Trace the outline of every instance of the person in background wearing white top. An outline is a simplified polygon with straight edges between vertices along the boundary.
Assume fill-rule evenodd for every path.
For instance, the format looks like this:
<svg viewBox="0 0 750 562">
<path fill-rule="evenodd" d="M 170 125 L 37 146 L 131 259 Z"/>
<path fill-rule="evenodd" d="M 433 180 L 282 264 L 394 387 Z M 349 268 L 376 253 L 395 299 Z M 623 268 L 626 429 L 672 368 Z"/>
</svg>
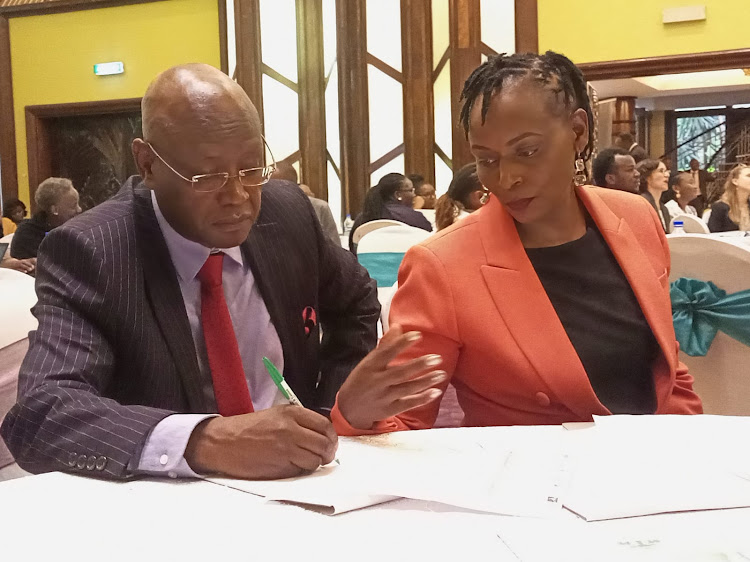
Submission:
<svg viewBox="0 0 750 562">
<path fill-rule="evenodd" d="M 695 208 L 688 203 L 697 197 L 700 192 L 698 185 L 693 182 L 689 174 L 682 172 L 674 176 L 669 181 L 676 197 L 664 204 L 667 209 L 671 220 L 684 214 L 698 216 Z"/>
<path fill-rule="evenodd" d="M 669 227 L 670 217 L 669 212 L 665 206 L 660 201 L 661 196 L 668 188 L 669 171 L 663 162 L 651 159 L 646 159 L 638 163 L 638 171 L 640 174 L 640 193 L 652 206 L 656 211 L 665 232 L 669 234 Z"/>
</svg>

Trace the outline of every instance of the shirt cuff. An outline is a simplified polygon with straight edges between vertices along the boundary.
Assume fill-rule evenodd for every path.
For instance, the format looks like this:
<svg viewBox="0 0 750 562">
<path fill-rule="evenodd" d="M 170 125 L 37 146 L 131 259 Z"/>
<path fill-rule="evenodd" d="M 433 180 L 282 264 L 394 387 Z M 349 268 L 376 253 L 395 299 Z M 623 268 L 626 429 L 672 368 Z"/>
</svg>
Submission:
<svg viewBox="0 0 750 562">
<path fill-rule="evenodd" d="M 136 472 L 143 475 L 156 476 L 167 476 L 171 478 L 200 478 L 201 476 L 192 470 L 183 455 L 190 437 L 196 426 L 207 418 L 216 417 L 216 414 L 174 414 L 165 418 L 155 426 L 145 443 Z"/>
</svg>

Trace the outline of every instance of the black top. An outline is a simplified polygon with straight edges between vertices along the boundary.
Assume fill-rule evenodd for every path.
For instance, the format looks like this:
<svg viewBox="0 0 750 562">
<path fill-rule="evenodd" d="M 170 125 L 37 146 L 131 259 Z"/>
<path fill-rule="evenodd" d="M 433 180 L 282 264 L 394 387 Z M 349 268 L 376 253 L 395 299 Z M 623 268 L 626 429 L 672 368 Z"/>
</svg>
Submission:
<svg viewBox="0 0 750 562">
<path fill-rule="evenodd" d="M 729 216 L 729 212 L 730 208 L 728 204 L 722 201 L 718 201 L 711 206 L 711 213 L 708 220 L 708 227 L 711 232 L 718 232 L 735 231 L 739 230 L 739 226 Z"/>
<path fill-rule="evenodd" d="M 11 256 L 17 259 L 24 259 L 37 257 L 38 250 L 41 243 L 50 229 L 46 218 L 43 214 L 39 213 L 20 223 L 12 239 L 10 252 Z"/>
<path fill-rule="evenodd" d="M 384 214 L 378 219 L 387 219 L 399 221 L 407 225 L 425 230 L 431 232 L 432 226 L 425 216 L 421 213 L 408 206 L 397 203 L 389 203 L 384 204 Z M 351 251 L 356 254 L 357 245 L 353 241 L 353 235 L 357 228 L 366 222 L 361 213 L 355 219 L 349 235 L 349 246 Z"/>
<path fill-rule="evenodd" d="M 658 352 L 658 344 L 644 316 L 631 287 L 615 258 L 595 225 L 589 224 L 585 235 L 580 239 L 555 247 L 527 249 L 527 254 L 567 334 L 585 369 L 592 387 L 602 404 L 615 414 L 652 414 L 656 409 L 656 400 L 651 365 Z"/>
<path fill-rule="evenodd" d="M 671 217 L 668 210 L 663 202 L 660 200 L 658 208 L 651 193 L 647 191 L 641 193 L 641 194 L 651 205 L 657 213 L 665 233 L 669 233 L 670 232 L 669 228 L 671 220 Z"/>
</svg>

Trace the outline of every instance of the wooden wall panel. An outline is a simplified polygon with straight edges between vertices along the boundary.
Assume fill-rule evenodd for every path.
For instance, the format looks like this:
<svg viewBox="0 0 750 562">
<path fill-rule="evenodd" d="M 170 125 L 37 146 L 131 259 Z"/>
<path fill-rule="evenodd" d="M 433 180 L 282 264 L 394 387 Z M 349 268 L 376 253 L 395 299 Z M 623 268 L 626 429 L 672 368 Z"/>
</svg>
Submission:
<svg viewBox="0 0 750 562">
<path fill-rule="evenodd" d="M 343 209 L 353 217 L 360 212 L 369 184 L 370 155 L 366 18 L 366 0 L 336 0 L 337 18 L 337 43 L 340 135 L 341 145 L 341 179 L 344 192 Z"/>
<path fill-rule="evenodd" d="M 318 198 L 328 199 L 328 189 L 326 153 L 325 73 L 324 60 L 322 0 L 296 0 L 297 20 L 297 41 L 298 51 L 297 55 L 299 88 L 299 134 L 301 183 L 308 184 Z"/>
<path fill-rule="evenodd" d="M 261 121 L 263 113 L 262 64 L 260 17 L 259 0 L 235 0 L 235 27 L 237 62 L 236 79 L 239 85 L 245 90 L 261 116 Z"/>
<path fill-rule="evenodd" d="M 474 160 L 469 149 L 469 145 L 459 124 L 459 118 L 461 106 L 460 95 L 465 81 L 474 69 L 480 65 L 482 52 L 480 0 L 450 0 L 449 5 L 450 20 L 451 80 L 451 98 L 453 130 L 452 157 L 453 171 Z"/>
<path fill-rule="evenodd" d="M 431 0 L 401 0 L 401 27 L 403 82 L 405 164 L 406 174 L 417 173 L 423 175 L 429 183 L 435 184 L 435 167 L 433 148 L 435 134 L 434 125 L 434 100 L 432 74 L 433 49 L 432 32 Z"/>
<path fill-rule="evenodd" d="M 2 195 L 4 199 L 16 198 L 18 194 L 18 186 L 16 152 L 15 125 L 12 82 L 9 23 L 8 18 L 0 15 L 0 159 L 2 187 Z"/>
</svg>

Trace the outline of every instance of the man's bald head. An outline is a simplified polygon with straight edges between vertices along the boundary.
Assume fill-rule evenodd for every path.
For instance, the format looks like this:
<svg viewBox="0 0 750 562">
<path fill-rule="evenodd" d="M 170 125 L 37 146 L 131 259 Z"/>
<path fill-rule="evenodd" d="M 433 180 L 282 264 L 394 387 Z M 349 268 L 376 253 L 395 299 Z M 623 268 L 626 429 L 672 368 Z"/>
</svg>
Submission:
<svg viewBox="0 0 750 562">
<path fill-rule="evenodd" d="M 160 140 L 180 138 L 186 130 L 196 133 L 212 132 L 225 126 L 244 124 L 255 132 L 260 133 L 260 121 L 257 110 L 242 88 L 228 76 L 210 65 L 197 63 L 172 67 L 158 75 L 149 86 L 142 100 L 143 139 L 156 142 Z"/>
</svg>

